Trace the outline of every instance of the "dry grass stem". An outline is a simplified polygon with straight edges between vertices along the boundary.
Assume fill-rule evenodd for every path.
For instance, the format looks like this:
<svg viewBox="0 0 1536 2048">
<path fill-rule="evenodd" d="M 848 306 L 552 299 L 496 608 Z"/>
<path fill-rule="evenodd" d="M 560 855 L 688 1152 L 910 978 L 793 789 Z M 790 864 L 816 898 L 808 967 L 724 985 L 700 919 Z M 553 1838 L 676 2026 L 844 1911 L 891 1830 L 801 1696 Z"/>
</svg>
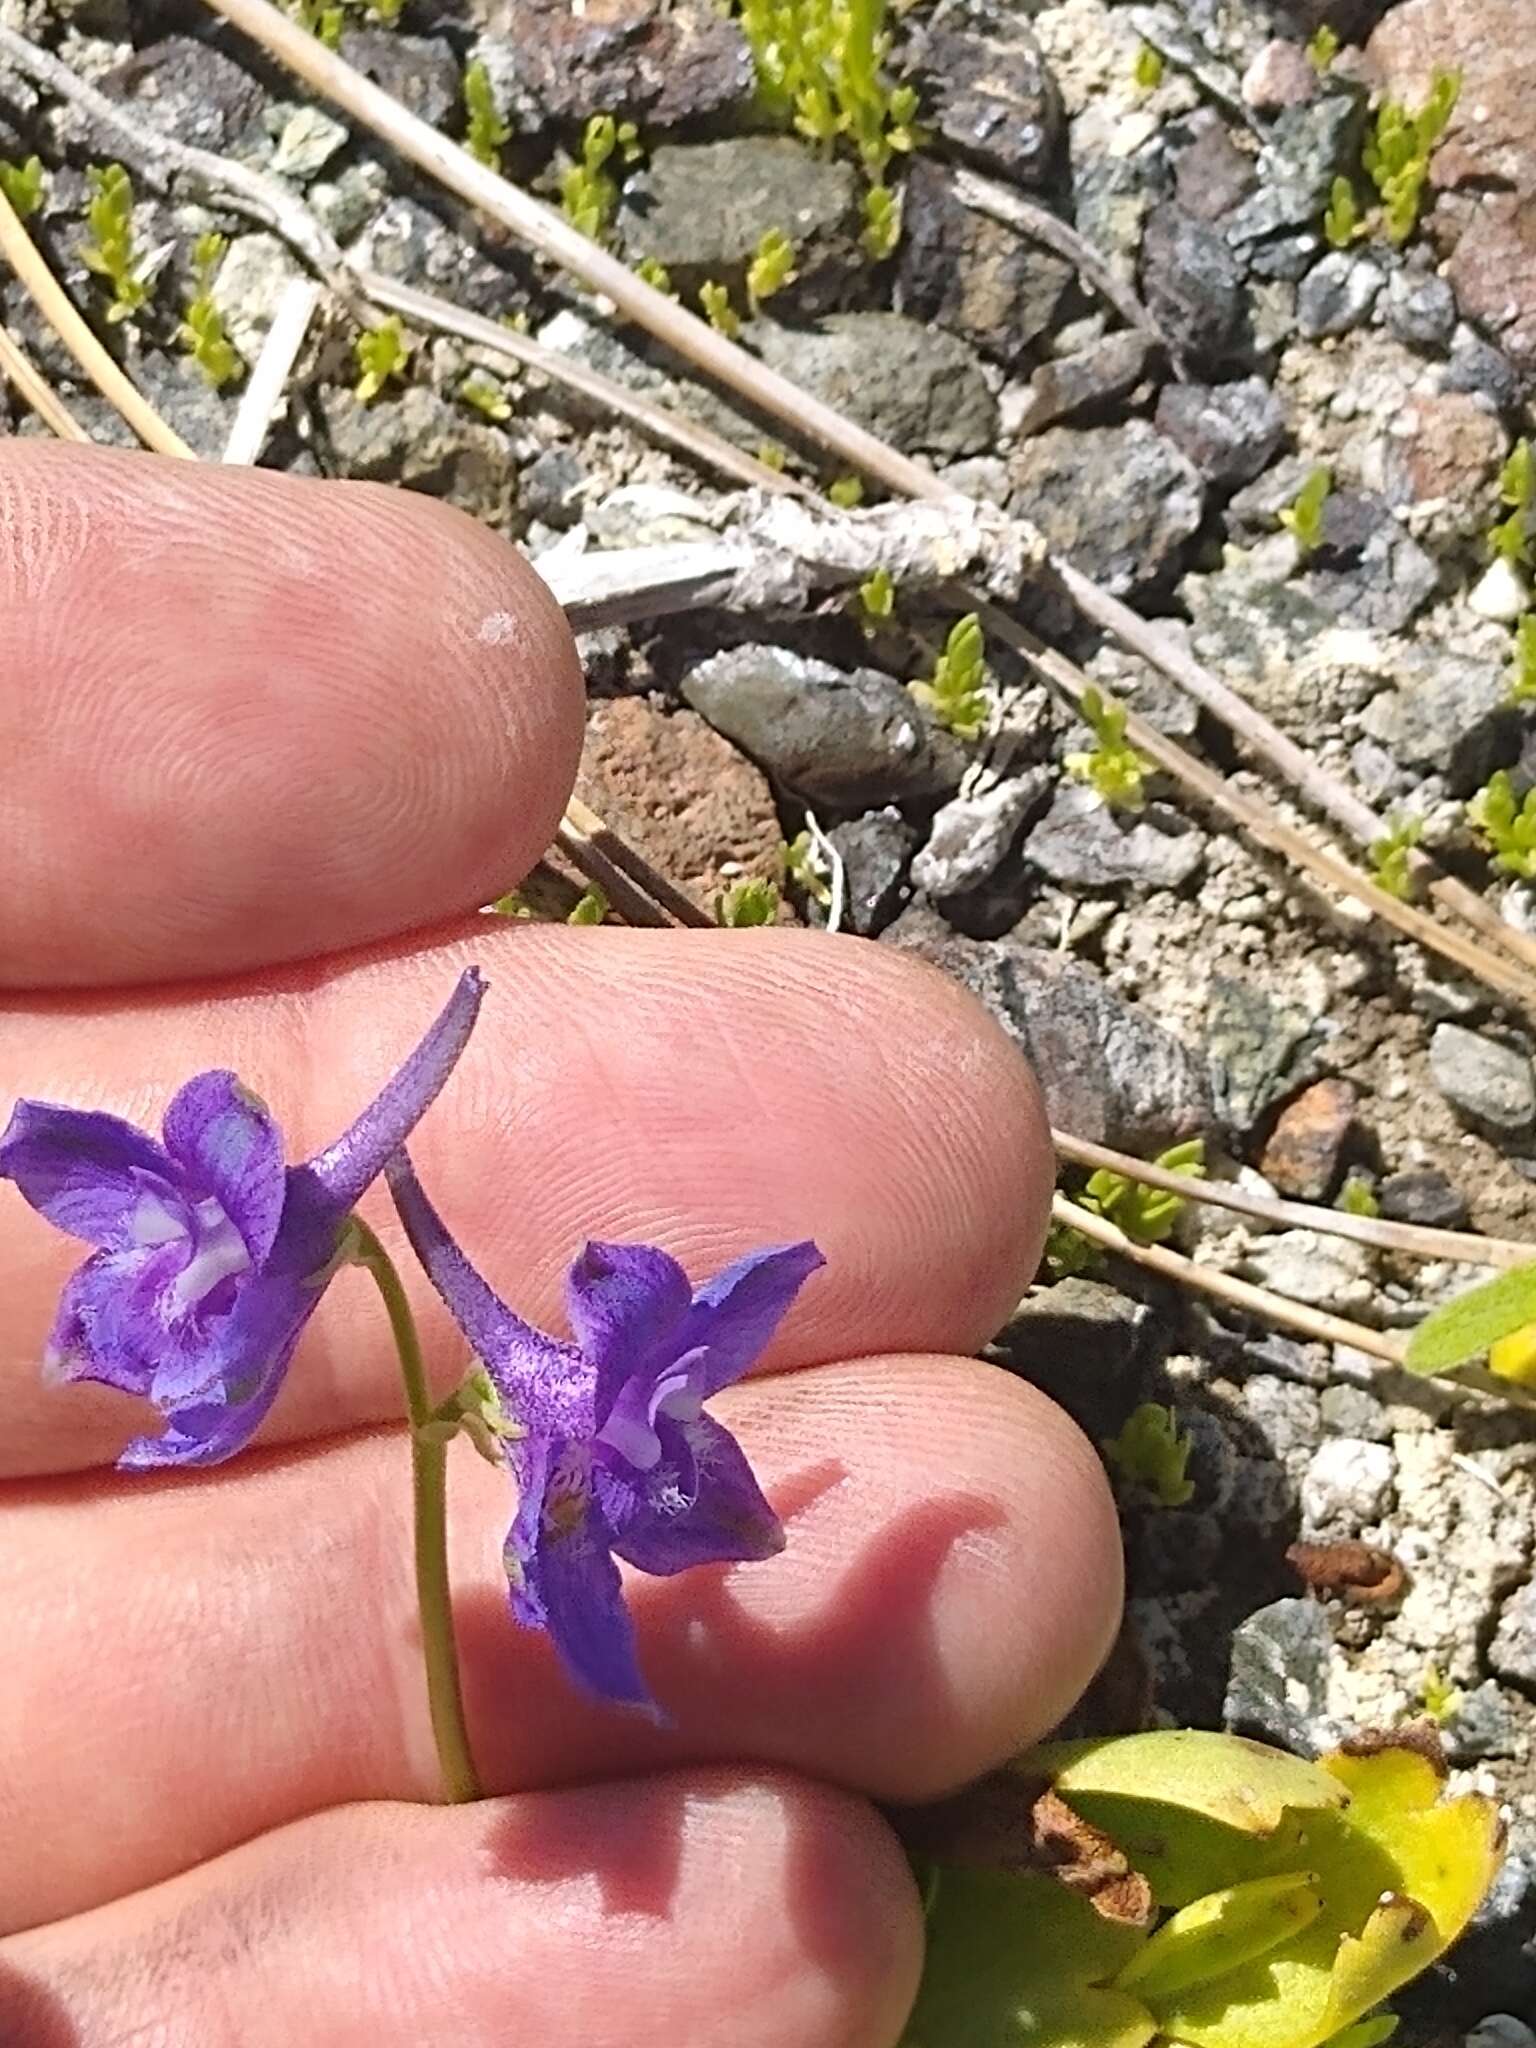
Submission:
<svg viewBox="0 0 1536 2048">
<path fill-rule="evenodd" d="M 24 402 L 59 439 L 76 443 L 90 444 L 91 436 L 79 423 L 8 330 L 0 325 L 0 375 L 6 379 Z"/>
<path fill-rule="evenodd" d="M 320 289 L 308 279 L 294 279 L 283 289 L 268 332 L 240 400 L 221 460 L 225 465 L 248 466 L 258 462 L 275 415 L 286 394 L 288 384 L 320 300 Z"/>
</svg>

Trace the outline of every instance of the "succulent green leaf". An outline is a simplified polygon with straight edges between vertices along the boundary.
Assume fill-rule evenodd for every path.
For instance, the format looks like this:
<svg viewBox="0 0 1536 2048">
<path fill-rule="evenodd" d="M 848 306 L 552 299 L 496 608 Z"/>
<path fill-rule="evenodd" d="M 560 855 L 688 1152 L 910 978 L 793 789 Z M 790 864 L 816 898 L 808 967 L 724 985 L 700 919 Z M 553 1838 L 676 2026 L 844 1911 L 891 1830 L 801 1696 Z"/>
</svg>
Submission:
<svg viewBox="0 0 1536 2048">
<path fill-rule="evenodd" d="M 1493 1344 L 1536 1321 L 1536 1263 L 1512 1269 L 1468 1290 L 1431 1314 L 1411 1333 L 1404 1360 L 1410 1371 L 1425 1375 L 1452 1370 L 1487 1352 Z"/>
<path fill-rule="evenodd" d="M 1239 1966 L 1271 1951 L 1306 1927 L 1324 1909 L 1315 1874 L 1300 1870 L 1254 1880 L 1205 1895 L 1173 1915 L 1132 1958 L 1116 1979 L 1117 1986 L 1148 1999 L 1164 1996 L 1226 1975 Z"/>
<path fill-rule="evenodd" d="M 1096 1816 L 1082 1795 L 1110 1796 L 1161 1809 L 1172 1807 L 1246 1834 L 1268 1835 L 1280 1827 L 1289 1809 L 1325 1809 L 1343 1804 L 1347 1795 L 1335 1779 L 1321 1767 L 1246 1738 L 1201 1730 L 1160 1730 L 1142 1734 L 1045 1745 L 1027 1753 L 1019 1768 L 1048 1775 L 1061 1795 L 1090 1820 Z M 1147 1868 L 1136 1846 L 1111 1829 L 1137 1869 Z"/>
</svg>

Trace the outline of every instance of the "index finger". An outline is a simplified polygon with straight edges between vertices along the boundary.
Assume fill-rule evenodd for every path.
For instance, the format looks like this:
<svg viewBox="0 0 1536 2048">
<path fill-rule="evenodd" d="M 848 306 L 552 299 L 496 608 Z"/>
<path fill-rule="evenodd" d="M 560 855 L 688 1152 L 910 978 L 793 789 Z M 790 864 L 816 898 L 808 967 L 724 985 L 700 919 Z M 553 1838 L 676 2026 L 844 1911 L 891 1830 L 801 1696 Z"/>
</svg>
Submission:
<svg viewBox="0 0 1536 2048">
<path fill-rule="evenodd" d="M 144 455 L 0 440 L 0 750 L 8 769 L 0 819 L 0 987 L 107 985 L 233 972 L 368 942 L 477 906 L 512 886 L 548 845 L 573 779 L 582 737 L 583 691 L 573 641 L 555 600 L 515 550 L 485 527 L 435 500 L 389 488 L 188 465 Z"/>
</svg>

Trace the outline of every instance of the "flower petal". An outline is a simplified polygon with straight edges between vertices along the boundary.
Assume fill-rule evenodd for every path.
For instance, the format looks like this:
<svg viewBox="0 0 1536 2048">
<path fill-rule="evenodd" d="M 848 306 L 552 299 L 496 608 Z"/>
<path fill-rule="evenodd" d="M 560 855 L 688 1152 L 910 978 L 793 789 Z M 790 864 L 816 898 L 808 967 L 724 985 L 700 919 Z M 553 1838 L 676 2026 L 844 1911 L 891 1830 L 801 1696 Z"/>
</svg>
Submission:
<svg viewBox="0 0 1536 2048">
<path fill-rule="evenodd" d="M 752 1365 L 766 1347 L 804 1282 L 827 1261 L 814 1243 L 808 1240 L 754 1252 L 728 1266 L 698 1290 L 684 1322 L 677 1346 L 679 1353 L 701 1347 L 705 1353 L 702 1379 L 706 1396 L 737 1380 Z"/>
<path fill-rule="evenodd" d="M 403 1148 L 390 1160 L 386 1169 L 390 1190 L 416 1256 L 496 1386 L 509 1419 L 538 1434 L 586 1435 L 592 1430 L 591 1373 L 578 1352 L 533 1328 L 512 1312 L 481 1277 L 446 1228 L 421 1185 Z"/>
<path fill-rule="evenodd" d="M 469 968 L 461 978 L 447 1006 L 389 1083 L 344 1135 L 310 1161 L 310 1170 L 342 1212 L 350 1211 L 393 1154 L 402 1146 L 449 1078 L 471 1034 L 486 988 L 478 968 Z"/>
<path fill-rule="evenodd" d="M 599 1425 L 606 1421 L 620 1390 L 633 1381 L 642 1403 L 655 1377 L 676 1355 L 675 1335 L 688 1310 L 693 1295 L 686 1275 L 678 1263 L 657 1247 L 588 1242 L 569 1269 L 566 1286 L 567 1312 L 575 1340 L 596 1373 L 595 1410 Z"/>
<path fill-rule="evenodd" d="M 135 1220 L 147 1199 L 177 1213 L 181 1207 L 178 1169 L 155 1140 L 116 1116 L 21 1100 L 0 1140 L 0 1178 L 10 1178 L 32 1207 L 65 1232 L 103 1249 L 125 1249 L 136 1243 Z"/>
<path fill-rule="evenodd" d="M 197 1195 L 215 1197 L 242 1239 L 254 1266 L 264 1263 L 277 1236 L 287 1186 L 281 1136 L 269 1111 L 231 1072 L 220 1070 L 198 1075 L 179 1090 L 167 1110 L 163 1128 L 167 1150 L 184 1170 Z"/>
<path fill-rule="evenodd" d="M 587 1478 L 585 1445 L 556 1439 L 541 1446 L 508 1543 L 509 1560 L 520 1564 L 520 1578 L 513 1581 L 513 1612 L 520 1621 L 547 1629 L 567 1670 L 587 1690 L 615 1702 L 652 1707 L 654 1703 L 638 1668 L 633 1625 L 622 1598 L 620 1574 L 609 1549 L 608 1531 L 594 1507 Z M 532 1528 L 537 1530 L 530 1547 L 524 1548 Z"/>
<path fill-rule="evenodd" d="M 613 1542 L 616 1553 L 641 1571 L 666 1576 L 706 1563 L 761 1560 L 777 1554 L 785 1545 L 783 1526 L 765 1498 L 738 1443 L 724 1427 L 706 1416 L 684 1424 L 662 1422 L 663 1463 L 638 1482 L 645 1492 L 641 1505 Z M 668 1475 L 681 1469 L 683 1485 L 669 1488 Z M 680 1506 L 678 1496 L 692 1491 L 691 1503 Z"/>
</svg>

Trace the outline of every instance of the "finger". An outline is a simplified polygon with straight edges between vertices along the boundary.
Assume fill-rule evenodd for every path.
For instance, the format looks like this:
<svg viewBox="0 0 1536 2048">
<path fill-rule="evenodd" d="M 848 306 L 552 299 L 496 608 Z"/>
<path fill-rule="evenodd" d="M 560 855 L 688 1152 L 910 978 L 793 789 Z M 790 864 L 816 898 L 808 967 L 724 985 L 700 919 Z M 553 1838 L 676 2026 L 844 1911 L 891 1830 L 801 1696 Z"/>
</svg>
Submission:
<svg viewBox="0 0 1536 2048">
<path fill-rule="evenodd" d="M 473 1744 L 489 1789 L 524 1790 L 651 1766 L 755 1758 L 889 1799 L 919 1799 L 951 1788 L 1055 1725 L 1107 1652 L 1119 1614 L 1119 1543 L 1113 1508 L 1095 1454 L 1061 1413 L 1021 1381 L 970 1360 L 880 1359 L 746 1384 L 711 1405 L 739 1437 L 788 1530 L 784 1553 L 766 1562 L 630 1581 L 643 1669 L 675 1727 L 588 1702 L 560 1674 L 546 1638 L 511 1623 L 500 1549 L 514 1504 L 507 1476 L 463 1452 L 451 1479 L 457 1617 Z M 14 1676 L 0 1697 L 0 1806 L 15 1840 L 49 1843 L 48 1869 L 0 1868 L 0 1923 L 73 1911 L 155 1880 L 301 1814 L 356 1799 L 432 1797 L 436 1781 L 411 1583 L 406 1445 L 394 1432 L 254 1461 L 254 1470 L 149 1481 L 131 1498 L 83 1481 L 39 1487 L 10 1512 L 0 1589 Z"/>
<path fill-rule="evenodd" d="M 321 953 L 474 907 L 512 886 L 547 846 L 574 775 L 584 717 L 580 673 L 564 618 L 533 570 L 499 537 L 453 509 L 418 494 L 12 440 L 0 442 L 0 728 L 6 739 L 7 801 L 0 810 L 0 986 L 100 985 L 233 970 Z"/>
<path fill-rule="evenodd" d="M 507 2048 L 530 2041 L 578 2041 L 586 2048 L 670 2048 L 689 2039 L 747 2048 L 891 2048 L 915 1992 L 922 1935 L 916 1894 L 896 1841 L 868 1807 L 823 1788 L 792 1780 L 700 1772 L 450 1809 L 384 1805 L 332 1812 L 263 1838 L 153 1890 L 0 1944 L 0 2039 L 37 2044 L 155 2041 L 229 2048 Z"/>
<path fill-rule="evenodd" d="M 80 998 L 12 1006 L 0 1019 L 0 1070 L 19 1094 L 116 1110 L 152 1127 L 178 1085 L 199 1068 L 230 1065 L 270 1103 L 296 1157 L 332 1139 L 384 1081 L 470 959 L 481 959 L 492 985 L 470 1050 L 412 1146 L 424 1180 L 448 1222 L 516 1309 L 547 1325 L 560 1324 L 564 1271 L 586 1237 L 661 1242 L 700 1279 L 753 1246 L 815 1236 L 829 1259 L 784 1328 L 780 1364 L 885 1349 L 972 1350 L 996 1332 L 1034 1272 L 1052 1181 L 1047 1130 L 1025 1065 L 967 994 L 895 951 L 807 934 L 597 933 L 481 921 L 474 940 L 332 971 L 325 981 L 206 1003 L 149 996 L 110 1014 Z M 48 1471 L 109 1459 L 147 1420 L 141 1405 L 97 1389 L 44 1389 L 37 1366 L 59 1291 L 81 1252 L 0 1188 L 0 1396 L 6 1404 L 0 1471 Z M 361 1275 L 344 1274 L 315 1318 L 270 1425 L 276 1438 L 340 1428 L 400 1412 L 398 1365 Z M 385 1195 L 364 1204 L 402 1256 L 437 1360 L 456 1377 L 465 1349 L 405 1249 Z"/>
</svg>

